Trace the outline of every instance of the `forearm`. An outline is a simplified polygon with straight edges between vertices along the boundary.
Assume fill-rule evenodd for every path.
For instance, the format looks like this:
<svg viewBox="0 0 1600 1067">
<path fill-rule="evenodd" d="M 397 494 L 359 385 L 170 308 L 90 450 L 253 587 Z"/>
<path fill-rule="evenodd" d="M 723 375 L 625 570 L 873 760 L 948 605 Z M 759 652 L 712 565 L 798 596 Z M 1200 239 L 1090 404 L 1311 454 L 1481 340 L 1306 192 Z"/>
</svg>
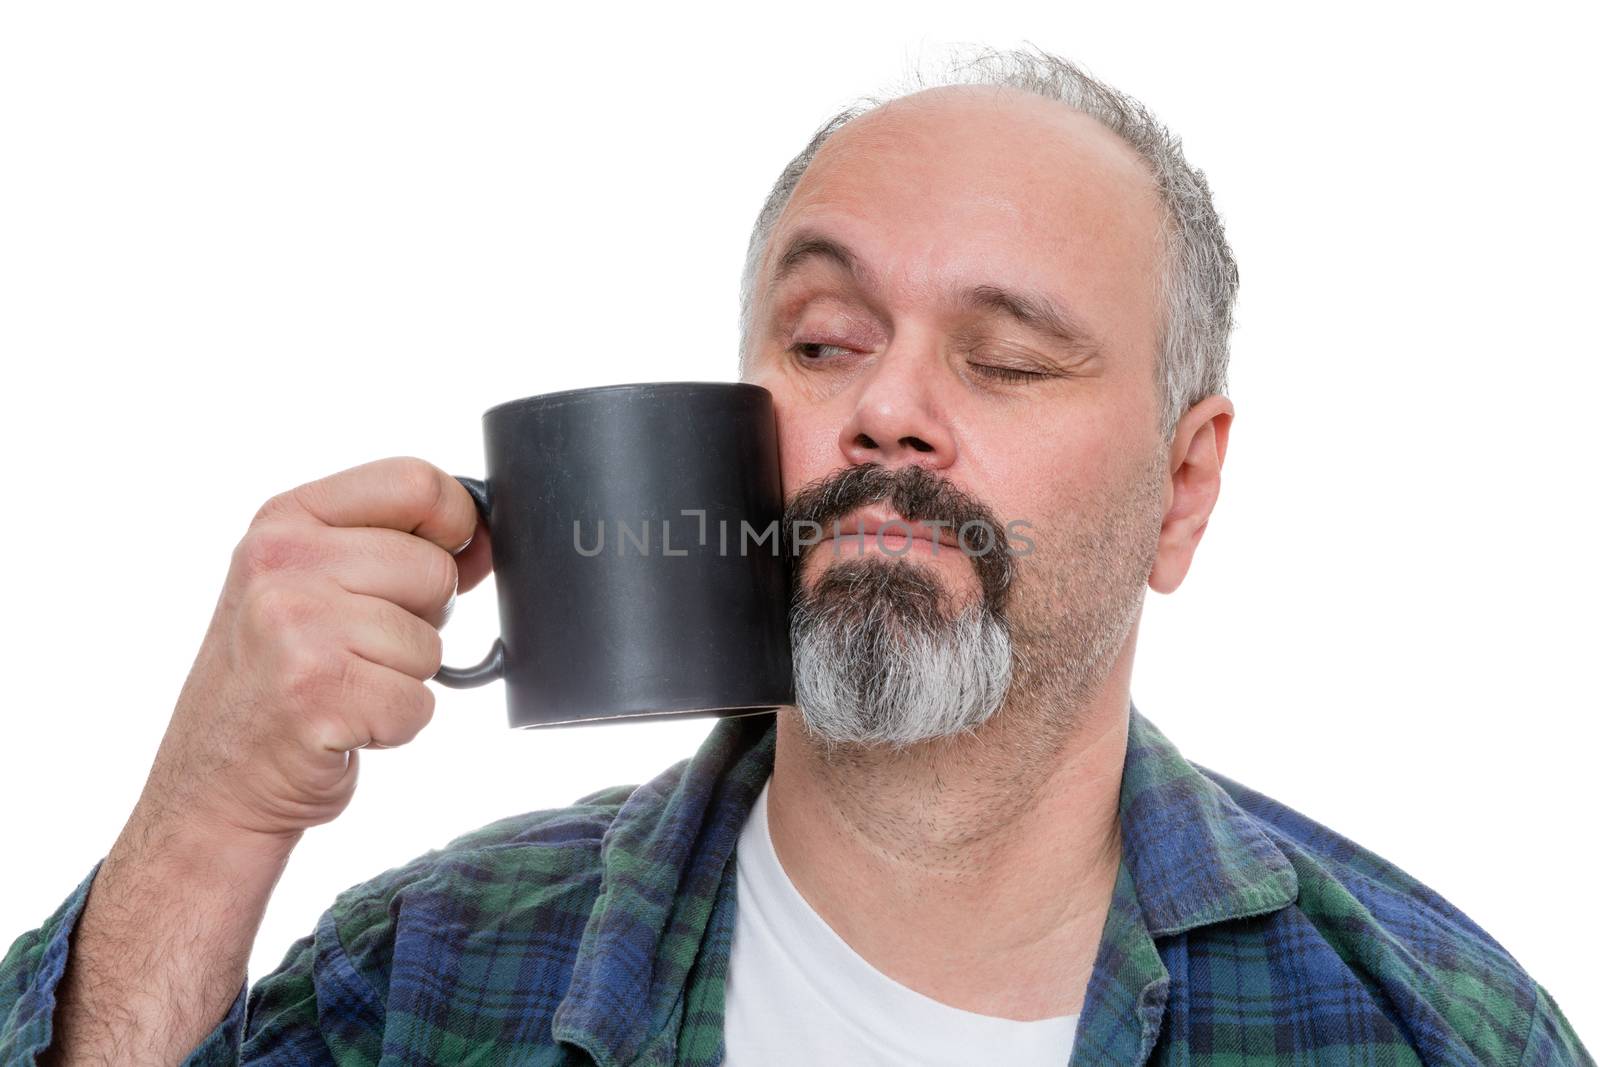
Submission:
<svg viewBox="0 0 1600 1067">
<path fill-rule="evenodd" d="M 51 1065 L 178 1064 L 224 1018 L 246 976 L 249 955 L 268 902 L 297 838 L 280 840 L 205 834 L 173 817 L 152 816 L 136 811 L 108 854 L 93 883 L 72 942 L 54 1016 L 50 1049 L 39 1061 Z"/>
</svg>

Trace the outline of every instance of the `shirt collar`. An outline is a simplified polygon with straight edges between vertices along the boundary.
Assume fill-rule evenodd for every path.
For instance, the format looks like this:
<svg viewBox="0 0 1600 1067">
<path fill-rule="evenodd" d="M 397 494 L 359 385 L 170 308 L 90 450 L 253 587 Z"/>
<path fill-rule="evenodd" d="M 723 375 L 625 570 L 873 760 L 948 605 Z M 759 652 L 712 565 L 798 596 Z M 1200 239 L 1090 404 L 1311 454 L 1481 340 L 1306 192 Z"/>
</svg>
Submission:
<svg viewBox="0 0 1600 1067">
<path fill-rule="evenodd" d="M 701 973 L 714 990 L 699 993 L 692 1012 L 710 1011 L 719 1023 L 731 928 L 732 851 L 754 801 L 772 772 L 777 717 L 769 713 L 719 719 L 695 754 L 632 791 L 601 840 L 599 893 L 579 946 L 570 986 L 553 1019 L 553 1036 L 586 1049 L 600 1067 L 617 1067 L 640 1059 L 670 1062 L 685 1012 L 686 986 L 705 945 L 724 956 Z M 1299 886 L 1290 862 L 1209 773 L 1189 762 L 1132 704 L 1119 807 L 1124 852 L 1086 998 L 1073 1059 L 1114 1053 L 1114 1062 L 1143 1062 L 1153 1045 L 1165 1005 L 1169 977 L 1152 940 L 1210 924 L 1276 910 L 1295 900 Z"/>
<path fill-rule="evenodd" d="M 723 954 L 723 967 L 712 968 L 718 1010 L 727 954 L 731 947 L 730 914 L 724 914 L 718 936 L 707 938 L 715 903 L 732 900 L 725 888 L 736 870 L 729 861 L 743 824 L 772 769 L 776 734 L 774 713 L 718 719 L 697 752 L 631 792 L 600 841 L 600 891 L 579 945 L 569 988 L 552 1019 L 553 1038 L 585 1048 L 600 1067 L 619 1067 L 636 1062 L 673 1062 L 689 976 L 706 941 Z"/>
<path fill-rule="evenodd" d="M 1203 926 L 1278 910 L 1298 898 L 1298 880 L 1288 859 L 1215 780 L 1215 775 L 1188 762 L 1159 730 L 1130 703 L 1128 740 L 1119 805 L 1122 859 L 1082 1009 L 1069 1067 L 1109 1063 L 1145 1064 L 1163 1026 L 1172 979 L 1154 939 L 1176 937 Z"/>
<path fill-rule="evenodd" d="M 1278 910 L 1296 899 L 1299 883 L 1289 860 L 1215 779 L 1215 775 L 1190 763 L 1149 720 L 1130 704 L 1129 738 L 1119 806 L 1124 862 L 1129 868 L 1143 917 L 1152 936 L 1170 936 L 1201 926 Z"/>
</svg>

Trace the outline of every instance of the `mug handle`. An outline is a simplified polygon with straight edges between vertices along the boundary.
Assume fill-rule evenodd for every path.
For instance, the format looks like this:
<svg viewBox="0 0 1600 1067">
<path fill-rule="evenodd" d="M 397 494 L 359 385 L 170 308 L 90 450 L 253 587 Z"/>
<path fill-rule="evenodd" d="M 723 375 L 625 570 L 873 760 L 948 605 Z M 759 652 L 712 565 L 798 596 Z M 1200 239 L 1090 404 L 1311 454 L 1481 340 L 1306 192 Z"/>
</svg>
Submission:
<svg viewBox="0 0 1600 1067">
<path fill-rule="evenodd" d="M 505 653 L 503 641 L 497 637 L 489 652 L 481 662 L 468 668 L 441 667 L 432 679 L 449 688 L 462 689 L 474 688 L 503 677 L 505 666 Z M 455 476 L 472 497 L 480 517 L 487 525 L 490 505 L 487 484 L 482 480 L 461 476 Z"/>
</svg>

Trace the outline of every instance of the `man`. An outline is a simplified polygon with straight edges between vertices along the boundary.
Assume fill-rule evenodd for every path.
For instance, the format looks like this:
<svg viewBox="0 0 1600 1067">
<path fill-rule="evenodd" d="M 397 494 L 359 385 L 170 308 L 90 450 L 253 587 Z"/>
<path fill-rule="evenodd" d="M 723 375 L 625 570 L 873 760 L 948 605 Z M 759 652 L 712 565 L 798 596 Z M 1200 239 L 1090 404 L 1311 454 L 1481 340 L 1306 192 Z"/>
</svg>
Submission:
<svg viewBox="0 0 1600 1067">
<path fill-rule="evenodd" d="M 239 980 L 261 911 L 300 831 L 336 816 L 350 797 L 358 748 L 407 743 L 432 713 L 421 682 L 438 668 L 437 626 L 450 595 L 483 577 L 483 539 L 449 560 L 473 531 L 472 504 L 444 473 L 417 461 L 386 461 L 334 475 L 268 502 L 242 542 L 212 626 L 129 829 L 54 916 L 13 944 L 0 971 L 0 1048 L 8 1062 L 146 1062 L 535 1063 L 1478 1064 L 1592 1064 L 1552 999 L 1498 944 L 1454 907 L 1380 858 L 1243 786 L 1187 763 L 1130 702 L 1129 683 L 1144 586 L 1168 593 L 1181 584 L 1217 498 L 1233 407 L 1224 394 L 1235 270 L 1204 180 L 1139 105 L 1044 54 L 989 54 L 957 80 L 832 120 L 782 175 L 752 235 L 742 310 L 742 373 L 777 400 L 788 516 L 836 534 L 799 556 L 793 616 L 797 706 L 718 722 L 697 754 L 649 781 L 492 824 L 347 891 L 252 991 Z M 951 529 L 1025 519 L 1031 551 L 974 555 L 953 549 Z"/>
</svg>

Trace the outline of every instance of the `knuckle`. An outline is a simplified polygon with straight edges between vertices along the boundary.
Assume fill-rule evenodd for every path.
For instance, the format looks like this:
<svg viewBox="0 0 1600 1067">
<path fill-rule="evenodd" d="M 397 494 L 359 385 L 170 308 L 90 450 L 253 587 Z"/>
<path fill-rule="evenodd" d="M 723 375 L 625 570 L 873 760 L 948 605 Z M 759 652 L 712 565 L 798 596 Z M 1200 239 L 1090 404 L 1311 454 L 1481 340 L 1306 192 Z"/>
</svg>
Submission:
<svg viewBox="0 0 1600 1067">
<path fill-rule="evenodd" d="M 420 733 L 431 721 L 435 705 L 434 693 L 425 685 L 417 681 L 409 681 L 406 687 L 406 698 L 403 706 L 405 714 L 404 725 L 408 740 Z"/>
<path fill-rule="evenodd" d="M 420 509 L 417 514 L 432 512 L 439 504 L 443 487 L 440 470 L 428 461 L 412 456 L 394 457 L 390 462 L 390 473 L 395 491 L 407 504 L 416 506 Z"/>
<path fill-rule="evenodd" d="M 378 687 L 382 692 L 374 692 L 366 705 L 372 739 L 382 742 L 383 747 L 393 747 L 409 743 L 426 727 L 433 714 L 434 694 L 419 680 L 404 678 Z"/>
<path fill-rule="evenodd" d="M 420 681 L 432 677 L 438 670 L 443 658 L 442 643 L 438 631 L 422 620 L 400 609 L 386 613 L 382 625 L 386 639 L 399 656 L 394 662 L 396 671 Z"/>
<path fill-rule="evenodd" d="M 289 509 L 289 502 L 292 497 L 292 492 L 274 495 L 258 507 L 251 519 L 249 526 L 253 528 L 271 522 L 285 514 Z"/>
<path fill-rule="evenodd" d="M 409 679 L 405 685 L 409 698 L 408 706 L 411 720 L 418 731 L 430 721 L 435 707 L 435 695 L 429 687 L 419 681 Z"/>
<path fill-rule="evenodd" d="M 351 683 L 352 668 L 351 657 L 321 649 L 302 643 L 294 646 L 285 654 L 280 681 L 283 691 L 293 702 L 302 705 L 336 701 L 345 694 Z"/>
<path fill-rule="evenodd" d="M 437 672 L 439 665 L 442 661 L 442 640 L 438 631 L 423 620 L 401 609 L 384 613 L 384 626 L 390 639 L 396 647 L 405 651 L 407 662 L 421 661 L 415 665 L 428 672 L 426 678 Z"/>
<path fill-rule="evenodd" d="M 425 639 L 425 658 L 424 667 L 427 672 L 427 677 L 432 678 L 441 669 L 443 662 L 443 641 L 438 631 L 431 629 Z M 433 697 L 433 691 L 424 685 L 423 689 L 429 696 L 430 704 Z"/>
<path fill-rule="evenodd" d="M 436 612 L 442 611 L 444 607 L 457 592 L 459 585 L 459 570 L 455 558 L 446 551 L 434 545 L 429 545 L 427 574 L 425 579 L 429 598 L 428 602 Z"/>
<path fill-rule="evenodd" d="M 235 551 L 235 561 L 244 577 L 250 579 L 307 566 L 318 558 L 318 553 L 304 530 L 292 524 L 280 522 L 265 522 L 253 526 L 240 541 Z"/>
<path fill-rule="evenodd" d="M 259 631 L 268 632 L 296 631 L 304 628 L 320 616 L 323 608 L 316 598 L 303 590 L 287 584 L 266 582 L 258 585 L 247 601 L 247 613 Z"/>
<path fill-rule="evenodd" d="M 317 479 L 298 484 L 272 496 L 262 503 L 253 516 L 251 526 L 270 523 L 287 518 L 303 518 L 306 513 L 307 494 L 314 494 L 318 488 L 326 479 Z"/>
<path fill-rule="evenodd" d="M 359 747 L 367 740 L 358 736 L 356 731 L 345 717 L 339 714 L 322 714 L 313 719 L 309 730 L 312 742 L 316 748 L 332 751 L 346 751 Z"/>
<path fill-rule="evenodd" d="M 390 648 L 406 649 L 411 647 L 416 640 L 407 619 L 408 613 L 394 604 L 384 603 L 376 613 L 376 625 L 381 634 L 384 645 Z"/>
</svg>

